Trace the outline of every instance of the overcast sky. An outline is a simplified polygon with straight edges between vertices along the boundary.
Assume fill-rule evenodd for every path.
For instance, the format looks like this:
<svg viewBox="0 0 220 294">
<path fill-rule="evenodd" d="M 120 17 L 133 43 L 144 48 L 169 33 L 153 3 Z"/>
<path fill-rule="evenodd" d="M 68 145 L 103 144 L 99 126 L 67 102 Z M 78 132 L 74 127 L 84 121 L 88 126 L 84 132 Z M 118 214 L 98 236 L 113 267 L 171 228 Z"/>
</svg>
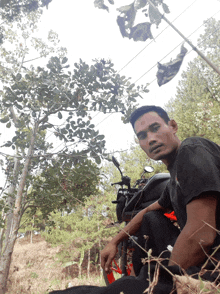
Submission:
<svg viewBox="0 0 220 294">
<path fill-rule="evenodd" d="M 155 40 L 148 40 L 145 42 L 136 42 L 122 37 L 116 22 L 116 18 L 118 14 L 117 8 L 124 5 L 130 4 L 132 1 L 125 0 L 115 1 L 115 5 L 110 7 L 110 12 L 98 9 L 94 7 L 93 0 L 53 0 L 49 5 L 48 11 L 45 8 L 40 22 L 38 35 L 43 38 L 46 39 L 49 30 L 53 30 L 58 33 L 60 40 L 60 46 L 66 47 L 68 51 L 69 64 L 72 65 L 81 59 L 89 63 L 96 58 L 100 58 L 111 59 L 120 74 L 130 77 L 132 82 L 136 82 L 138 80 L 137 84 L 143 84 L 150 83 L 149 88 L 150 92 L 144 95 L 144 99 L 138 99 L 139 105 L 151 104 L 155 104 L 163 107 L 171 97 L 174 97 L 178 82 L 181 78 L 181 71 L 186 68 L 188 62 L 198 55 L 190 49 L 189 44 L 184 44 L 188 51 L 180 71 L 174 79 L 167 84 L 160 87 L 156 83 L 157 61 L 165 63 L 176 57 L 180 50 L 180 45 L 183 41 L 181 37 L 171 28 L 163 20 L 158 29 L 152 24 L 152 32 Z M 190 34 L 190 41 L 196 45 L 198 36 L 203 32 L 203 21 L 214 15 L 216 19 L 220 19 L 220 0 L 186 0 L 182 1 L 172 0 L 165 1 L 172 13 L 165 15 L 187 38 Z M 108 152 L 114 152 L 128 149 L 134 138 L 132 127 L 129 124 L 125 125 L 122 123 L 120 114 L 105 115 L 100 113 L 94 117 L 94 123 L 102 134 L 106 136 L 106 145 Z M 62 142 L 58 140 L 53 142 L 55 151 Z M 7 140 L 5 132 L 2 131 L 1 141 Z M 139 17 L 136 23 L 143 22 L 147 20 Z M 42 62 L 40 60 L 35 63 Z"/>
<path fill-rule="evenodd" d="M 157 62 L 162 60 L 162 63 L 169 62 L 171 58 L 174 59 L 179 52 L 182 39 L 173 29 L 169 27 L 163 32 L 162 31 L 169 25 L 163 20 L 158 29 L 153 24 L 152 31 L 155 41 L 149 40 L 145 42 L 135 42 L 122 37 L 119 30 L 116 20 L 118 13 L 115 9 L 121 6 L 129 4 L 133 1 L 123 0 L 115 1 L 115 5 L 110 7 L 110 12 L 95 8 L 92 0 L 75 1 L 69 0 L 54 0 L 50 3 L 48 11 L 44 11 L 40 26 L 40 35 L 44 36 L 49 29 L 56 31 L 59 35 L 61 41 L 61 45 L 66 47 L 68 51 L 69 64 L 76 62 L 80 59 L 90 63 L 92 59 L 99 58 L 111 59 L 114 64 L 116 69 L 122 74 L 132 78 L 132 83 L 139 79 L 138 84 L 150 83 L 149 88 L 150 92 L 138 101 L 140 105 L 151 104 L 162 106 L 175 94 L 177 84 L 181 77 L 181 71 L 185 69 L 189 61 L 196 57 L 196 53 L 192 51 L 188 44 L 186 46 L 189 52 L 184 60 L 181 70 L 175 78 L 167 84 L 159 87 L 155 79 L 157 70 Z M 169 20 L 187 37 L 190 36 L 190 41 L 196 45 L 198 36 L 203 32 L 203 21 L 214 15 L 216 19 L 220 19 L 220 2 L 217 0 L 196 0 L 198 1 L 188 0 L 181 1 L 173 0 L 166 0 L 165 2 L 169 7 L 171 13 L 166 15 Z M 127 149 L 134 137 L 131 126 L 122 124 L 120 114 L 108 115 L 104 115 L 100 114 L 95 117 L 94 121 L 101 133 L 104 133 L 106 137 L 106 146 L 109 151 L 114 151 Z M 139 18 L 137 22 L 142 22 L 147 20 Z M 126 64 L 134 58 L 128 65 Z M 120 71 L 124 66 L 124 70 Z"/>
</svg>

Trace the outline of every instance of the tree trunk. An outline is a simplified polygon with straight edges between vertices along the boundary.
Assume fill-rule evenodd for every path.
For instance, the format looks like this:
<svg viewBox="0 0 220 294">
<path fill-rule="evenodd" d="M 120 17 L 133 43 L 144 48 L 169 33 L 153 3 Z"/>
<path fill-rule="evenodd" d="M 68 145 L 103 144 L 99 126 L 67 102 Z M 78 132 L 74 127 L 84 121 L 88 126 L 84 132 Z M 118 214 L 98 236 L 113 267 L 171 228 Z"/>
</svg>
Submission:
<svg viewBox="0 0 220 294">
<path fill-rule="evenodd" d="M 13 212 L 15 201 L 15 197 L 13 197 L 15 192 L 16 187 L 18 178 L 20 163 L 19 159 L 16 156 L 14 159 L 14 166 L 12 176 L 11 184 L 9 190 L 8 189 L 7 206 L 9 207 L 9 211 L 6 214 L 6 228 L 4 242 L 3 248 L 4 246 L 4 249 L 7 245 L 9 240 L 9 238 L 11 232 L 13 216 Z M 2 252 L 2 245 L 0 248 L 0 252 Z M 1 236 L 1 240 L 3 240 L 3 236 Z"/>
<path fill-rule="evenodd" d="M 101 241 L 100 236 L 98 240 L 99 248 L 99 274 L 101 277 L 102 273 L 101 260 Z M 99 222 L 98 220 L 98 233 L 100 231 L 100 227 Z"/>
<path fill-rule="evenodd" d="M 85 253 L 83 248 L 80 254 L 80 258 L 78 263 L 79 271 L 79 278 L 83 277 L 82 276 L 82 264 L 84 259 L 84 255 Z"/>
<path fill-rule="evenodd" d="M 90 276 L 90 249 L 88 249 L 88 257 L 87 270 L 87 277 L 89 280 Z"/>
<path fill-rule="evenodd" d="M 16 239 L 20 221 L 19 221 L 17 225 L 14 221 L 13 223 L 14 218 L 12 221 L 12 228 L 11 233 L 8 240 L 8 243 L 7 243 L 3 253 L 1 256 L 0 263 L 0 293 L 2 293 L 2 294 L 6 293 L 7 280 L 9 272 L 11 260 L 11 258 L 13 251 Z"/>
<path fill-rule="evenodd" d="M 36 124 L 32 133 L 31 139 L 28 151 L 25 161 L 22 173 L 17 192 L 15 199 L 15 201 L 13 213 L 10 214 L 10 220 L 7 219 L 7 223 L 10 223 L 10 227 L 7 226 L 8 240 L 3 249 L 1 253 L 0 264 L 0 294 L 6 293 L 7 280 L 10 268 L 11 258 L 16 240 L 21 218 L 21 205 L 23 192 L 26 182 L 26 178 L 28 174 L 28 170 L 33 152 L 38 126 L 38 124 Z"/>
</svg>

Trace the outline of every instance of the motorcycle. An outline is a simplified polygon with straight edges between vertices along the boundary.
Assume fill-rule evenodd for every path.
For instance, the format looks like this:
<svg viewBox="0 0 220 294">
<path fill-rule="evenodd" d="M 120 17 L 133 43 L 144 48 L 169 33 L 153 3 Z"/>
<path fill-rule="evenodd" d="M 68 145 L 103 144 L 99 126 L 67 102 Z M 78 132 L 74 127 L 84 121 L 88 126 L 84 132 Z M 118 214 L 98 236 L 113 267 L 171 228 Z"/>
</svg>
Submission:
<svg viewBox="0 0 220 294">
<path fill-rule="evenodd" d="M 125 225 L 140 211 L 159 199 L 167 184 L 169 182 L 170 176 L 168 173 L 160 173 L 156 174 L 149 178 L 144 178 L 144 173 L 151 173 L 155 170 L 150 166 L 145 167 L 140 179 L 136 180 L 135 184 L 131 188 L 131 180 L 128 176 L 124 176 L 120 168 L 120 165 L 114 156 L 112 156 L 112 161 L 121 174 L 121 182 L 112 183 L 111 185 L 121 185 L 117 192 L 117 198 L 112 203 L 116 204 L 116 212 L 118 224 L 119 223 L 125 222 Z M 118 266 L 117 262 L 114 260 L 111 267 L 112 273 L 107 275 L 104 272 L 104 278 L 107 286 L 108 285 L 115 281 L 114 273 L 116 272 L 122 276 L 130 275 L 133 266 L 131 261 L 131 257 L 134 245 L 133 243 L 136 238 L 135 236 L 131 236 L 133 237 L 121 242 L 118 248 L 118 254 L 122 261 L 120 266 Z"/>
</svg>

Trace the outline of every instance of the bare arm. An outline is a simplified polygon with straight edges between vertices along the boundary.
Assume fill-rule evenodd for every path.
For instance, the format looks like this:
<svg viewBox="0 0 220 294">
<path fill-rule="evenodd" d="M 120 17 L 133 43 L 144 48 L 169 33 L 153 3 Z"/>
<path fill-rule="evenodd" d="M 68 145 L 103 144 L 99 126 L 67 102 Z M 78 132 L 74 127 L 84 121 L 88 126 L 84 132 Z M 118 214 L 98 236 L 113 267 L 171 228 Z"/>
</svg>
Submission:
<svg viewBox="0 0 220 294">
<path fill-rule="evenodd" d="M 217 200 L 215 196 L 211 196 L 203 194 L 201 197 L 190 202 L 186 207 L 187 211 L 187 222 L 185 226 L 177 239 L 172 252 L 170 260 L 169 265 L 175 265 L 177 264 L 185 270 L 191 266 L 195 266 L 201 263 L 205 260 L 207 251 L 208 252 L 212 245 L 216 236 L 216 212 Z"/>
<path fill-rule="evenodd" d="M 101 264 L 102 268 L 107 272 L 105 273 L 110 273 L 110 267 L 111 263 L 115 256 L 117 252 L 117 247 L 120 242 L 126 239 L 128 239 L 128 235 L 132 235 L 136 233 L 140 228 L 144 214 L 151 211 L 156 210 L 164 210 L 164 208 L 163 207 L 159 205 L 158 201 L 157 201 L 152 204 L 139 212 L 125 227 L 123 230 L 121 230 L 101 252 Z"/>
</svg>

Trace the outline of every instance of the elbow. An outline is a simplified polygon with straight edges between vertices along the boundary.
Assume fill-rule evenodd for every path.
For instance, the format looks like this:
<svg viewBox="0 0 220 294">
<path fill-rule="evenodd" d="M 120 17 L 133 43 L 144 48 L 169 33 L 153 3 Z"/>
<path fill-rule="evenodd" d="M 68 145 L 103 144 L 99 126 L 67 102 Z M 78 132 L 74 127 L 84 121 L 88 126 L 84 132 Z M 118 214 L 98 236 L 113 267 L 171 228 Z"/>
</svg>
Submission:
<svg viewBox="0 0 220 294">
<path fill-rule="evenodd" d="M 202 249 L 207 252 L 213 245 L 217 234 L 215 230 L 213 229 L 211 229 L 211 230 L 203 232 L 202 232 L 199 234 L 191 235 L 189 238 L 189 240 L 190 242 L 199 244 Z"/>
<path fill-rule="evenodd" d="M 200 245 L 205 249 L 208 249 L 212 247 L 213 245 L 217 234 L 216 231 L 212 230 L 212 231 L 206 234 L 205 233 L 203 237 L 202 235 L 199 241 Z"/>
</svg>

